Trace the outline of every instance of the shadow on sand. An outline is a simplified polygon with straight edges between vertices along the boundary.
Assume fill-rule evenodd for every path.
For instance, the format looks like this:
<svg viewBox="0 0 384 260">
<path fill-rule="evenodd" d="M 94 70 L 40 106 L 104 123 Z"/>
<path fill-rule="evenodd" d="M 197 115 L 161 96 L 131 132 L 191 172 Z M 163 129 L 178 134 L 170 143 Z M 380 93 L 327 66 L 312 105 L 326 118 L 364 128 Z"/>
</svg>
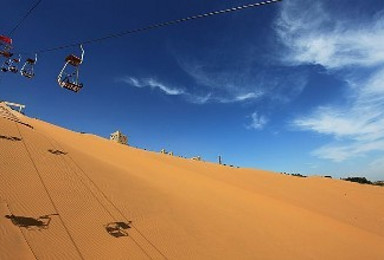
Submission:
<svg viewBox="0 0 384 260">
<path fill-rule="evenodd" d="M 66 155 L 67 153 L 68 152 L 64 152 L 60 150 L 56 150 L 50 149 L 47 151 L 51 153 L 51 154 L 58 155 Z"/>
<path fill-rule="evenodd" d="M 8 136 L 6 136 L 0 135 L 0 139 L 4 139 L 10 141 L 21 141 L 22 139 L 18 137 Z"/>
<path fill-rule="evenodd" d="M 127 222 L 113 222 L 109 223 L 106 225 L 105 226 L 106 231 L 112 236 L 116 237 L 117 238 L 125 236 L 128 236 L 127 230 L 130 228 L 131 221 Z"/>
<path fill-rule="evenodd" d="M 21 216 L 17 216 L 12 214 L 13 215 L 5 215 L 5 217 L 11 220 L 14 225 L 28 229 L 35 229 L 39 230 L 48 228 L 51 221 L 51 216 L 55 215 L 59 215 L 57 214 L 53 214 L 41 216 L 37 218 Z"/>
</svg>

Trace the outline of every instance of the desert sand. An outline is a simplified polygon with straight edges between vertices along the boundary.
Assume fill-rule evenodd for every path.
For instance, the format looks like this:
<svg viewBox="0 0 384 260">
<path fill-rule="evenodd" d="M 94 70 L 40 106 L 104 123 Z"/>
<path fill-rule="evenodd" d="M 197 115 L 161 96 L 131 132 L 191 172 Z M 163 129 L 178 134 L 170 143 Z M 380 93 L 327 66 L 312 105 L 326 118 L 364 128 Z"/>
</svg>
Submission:
<svg viewBox="0 0 384 260">
<path fill-rule="evenodd" d="M 0 259 L 384 259 L 384 188 L 319 177 L 301 178 L 260 170 L 228 167 L 212 163 L 181 158 L 143 150 L 116 143 L 94 135 L 77 133 L 39 120 L 27 117 L 0 104 Z"/>
</svg>

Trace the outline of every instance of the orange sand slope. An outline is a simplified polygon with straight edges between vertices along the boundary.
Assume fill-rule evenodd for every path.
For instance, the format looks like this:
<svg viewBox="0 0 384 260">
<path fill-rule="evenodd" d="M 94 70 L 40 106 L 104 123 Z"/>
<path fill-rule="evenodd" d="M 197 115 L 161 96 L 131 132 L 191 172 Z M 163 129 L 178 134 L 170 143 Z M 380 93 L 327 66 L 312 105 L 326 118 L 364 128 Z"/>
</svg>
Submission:
<svg viewBox="0 0 384 260">
<path fill-rule="evenodd" d="M 236 169 L 205 162 L 194 161 L 132 148 L 93 135 L 76 133 L 44 122 L 26 117 L 0 104 L 0 259 L 245 259 L 384 259 L 384 188 L 316 177 L 300 178 L 251 169 Z"/>
</svg>

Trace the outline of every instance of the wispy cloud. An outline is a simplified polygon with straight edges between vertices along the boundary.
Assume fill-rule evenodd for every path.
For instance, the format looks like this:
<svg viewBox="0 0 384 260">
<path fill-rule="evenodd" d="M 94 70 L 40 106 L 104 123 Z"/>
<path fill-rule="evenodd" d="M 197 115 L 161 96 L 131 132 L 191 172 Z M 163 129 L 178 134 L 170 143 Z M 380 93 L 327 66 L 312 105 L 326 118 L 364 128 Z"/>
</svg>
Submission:
<svg viewBox="0 0 384 260">
<path fill-rule="evenodd" d="M 233 103 L 247 102 L 261 98 L 263 95 L 260 91 L 260 93 L 251 92 L 243 94 L 240 94 L 232 96 L 222 96 L 221 97 L 219 93 L 213 94 L 212 92 L 202 96 L 195 94 L 188 93 L 186 96 L 188 101 L 192 103 L 198 104 L 215 103 L 220 103 L 224 104 Z"/>
<path fill-rule="evenodd" d="M 327 145 L 316 150 L 314 154 L 323 158 L 332 159 L 336 161 L 341 161 L 353 157 L 365 154 L 372 151 L 384 151 L 384 70 L 380 70 L 372 75 L 370 75 L 364 84 L 360 85 L 358 89 L 354 89 L 350 104 L 346 106 L 340 107 L 327 106 L 318 108 L 311 114 L 294 120 L 293 124 L 297 127 L 303 130 L 310 130 L 322 134 L 333 136 L 342 144 L 337 144 Z M 345 144 L 346 139 L 349 143 Z"/>
<path fill-rule="evenodd" d="M 377 140 L 373 141 L 362 141 L 356 142 L 356 141 L 348 143 L 343 145 L 339 144 L 329 144 L 319 148 L 312 152 L 312 154 L 321 158 L 328 159 L 337 162 L 341 162 L 347 159 L 355 157 L 359 157 L 366 154 L 370 152 L 376 151 L 383 152 L 384 150 L 384 140 Z"/>
<path fill-rule="evenodd" d="M 243 93 L 245 94 L 239 93 L 239 94 L 227 97 L 212 97 L 212 100 L 215 100 L 220 103 L 229 103 L 242 102 L 247 101 L 256 100 L 263 96 L 263 92 L 259 91 L 261 92 L 255 92 Z"/>
<path fill-rule="evenodd" d="M 161 83 L 154 79 L 150 78 L 140 79 L 133 77 L 123 77 L 118 80 L 126 83 L 132 86 L 140 88 L 148 87 L 154 89 L 158 89 L 168 95 L 182 95 L 186 92 L 182 89 L 175 88 L 167 86 Z"/>
<path fill-rule="evenodd" d="M 211 102 L 213 97 L 212 98 L 212 93 L 208 93 L 204 95 L 193 95 L 191 94 L 186 96 L 187 101 L 191 103 L 198 104 L 206 104 Z"/>
<path fill-rule="evenodd" d="M 377 44 L 384 42 L 384 22 L 383 17 L 373 17 L 373 21 L 365 23 L 359 20 L 359 24 L 356 24 L 356 18 L 342 20 L 338 17 L 331 15 L 329 11 L 325 8 L 323 3 L 328 1 L 316 1 L 292 0 L 284 3 L 279 17 L 276 22 L 276 31 L 281 39 L 291 51 L 286 60 L 293 63 L 302 64 L 318 64 L 330 69 L 335 69 L 354 66 L 371 66 L 380 65 L 384 59 L 384 44 Z"/>
<path fill-rule="evenodd" d="M 255 112 L 251 114 L 250 119 L 251 117 L 251 123 L 246 127 L 249 129 L 262 130 L 268 122 L 267 116 L 261 115 L 257 112 Z"/>
<path fill-rule="evenodd" d="M 171 87 L 152 78 L 144 78 L 140 79 L 135 77 L 128 76 L 117 79 L 118 81 L 126 83 L 131 86 L 139 88 L 143 88 L 147 87 L 153 89 L 158 89 L 164 93 L 168 95 L 177 96 L 182 96 L 188 101 L 192 103 L 198 104 L 215 103 L 229 103 L 244 102 L 257 99 L 262 96 L 262 92 L 255 92 L 241 93 L 241 92 L 236 95 L 230 96 L 229 95 L 225 96 L 219 93 L 214 94 L 212 93 L 208 93 L 204 95 L 201 95 L 189 92 L 183 89 Z"/>
<path fill-rule="evenodd" d="M 260 97 L 262 94 L 262 92 L 257 93 L 253 92 L 250 92 L 245 94 L 241 94 L 239 95 L 234 97 L 234 100 L 238 101 L 242 101 L 246 100 L 253 99 Z"/>
<path fill-rule="evenodd" d="M 204 89 L 211 94 L 211 101 L 223 103 L 228 103 L 246 101 L 265 101 L 286 103 L 291 101 L 301 94 L 307 83 L 307 74 L 302 70 L 287 66 L 274 65 L 261 62 L 251 55 L 253 49 L 249 49 L 246 56 L 231 57 L 231 60 L 224 60 L 219 54 L 205 58 L 195 59 L 197 58 L 186 57 L 181 54 L 175 55 L 180 67 L 195 83 L 200 89 Z"/>
<path fill-rule="evenodd" d="M 355 24 L 354 19 L 348 20 L 341 20 L 331 14 L 322 3 L 327 1 L 316 1 L 293 0 L 285 3 L 276 24 L 276 32 L 289 51 L 283 61 L 293 65 L 312 64 L 320 65 L 327 69 L 329 73 L 336 75 L 349 84 L 349 91 L 346 95 L 348 102 L 338 106 L 326 104 L 317 108 L 311 113 L 295 119 L 292 124 L 299 129 L 306 130 L 334 137 L 334 142 L 314 150 L 313 154 L 319 157 L 336 161 L 341 161 L 358 156 L 362 156 L 375 151 L 384 151 L 384 44 L 377 44 L 384 41 L 384 17 L 362 24 Z M 359 77 L 352 76 L 359 72 Z M 358 71 L 364 69 L 364 73 Z"/>
</svg>

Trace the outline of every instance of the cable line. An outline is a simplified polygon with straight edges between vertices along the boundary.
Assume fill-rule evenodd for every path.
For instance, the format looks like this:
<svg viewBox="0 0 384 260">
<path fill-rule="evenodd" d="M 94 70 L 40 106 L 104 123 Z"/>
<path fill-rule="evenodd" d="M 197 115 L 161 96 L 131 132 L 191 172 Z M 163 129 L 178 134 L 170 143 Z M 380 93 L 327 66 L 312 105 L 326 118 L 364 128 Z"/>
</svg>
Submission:
<svg viewBox="0 0 384 260">
<path fill-rule="evenodd" d="M 34 4 L 28 11 L 21 19 L 16 25 L 9 33 L 8 35 L 11 36 L 21 25 L 26 19 L 33 11 L 35 8 L 39 6 L 39 5 L 42 1 L 43 0 L 39 0 L 34 3 Z"/>
<path fill-rule="evenodd" d="M 19 227 L 20 232 L 22 236 L 30 250 L 35 259 L 38 260 L 38 258 L 36 254 L 32 248 L 32 247 L 21 227 Z M 10 207 L 8 203 L 6 201 L 4 202 L 10 214 L 13 215 L 13 212 Z"/>
<path fill-rule="evenodd" d="M 34 168 L 45 191 L 50 201 L 53 208 L 58 215 L 58 217 L 64 228 L 68 236 L 75 248 L 79 256 L 82 260 L 84 260 L 84 257 L 81 252 L 79 248 L 76 244 L 74 240 L 72 235 L 71 235 L 67 226 L 66 226 L 64 221 L 62 217 L 59 213 L 58 207 L 56 205 L 45 183 L 39 170 L 38 169 L 36 164 L 32 157 L 31 153 L 26 144 L 25 140 L 22 135 L 19 127 L 17 122 L 15 122 L 16 127 L 18 131 L 19 135 L 22 140 L 22 142 L 30 160 L 31 160 L 33 167 Z"/>
<path fill-rule="evenodd" d="M 134 29 L 132 29 L 112 34 L 107 35 L 99 38 L 91 39 L 80 42 L 72 43 L 65 45 L 55 47 L 31 52 L 32 53 L 42 53 L 56 51 L 76 46 L 89 44 L 111 39 L 115 38 L 119 38 L 129 34 L 132 34 L 147 31 L 164 27 L 178 24 L 194 20 L 201 19 L 209 17 L 216 15 L 224 14 L 243 10 L 262 6 L 277 3 L 283 0 L 269 0 L 265 1 L 247 4 L 240 6 L 209 12 L 178 19 L 157 23 L 150 25 Z"/>
<path fill-rule="evenodd" d="M 93 190 L 92 192 L 91 185 L 96 189 L 106 202 L 108 204 L 114 208 L 127 222 L 130 222 L 120 209 L 112 202 L 95 182 L 91 178 L 80 166 L 73 158 L 70 154 L 66 154 L 66 156 L 62 158 L 64 163 L 69 171 L 69 172 L 73 172 L 80 181 L 88 190 L 96 200 L 99 204 L 107 213 L 110 217 L 116 221 L 118 219 L 107 207 L 103 202 L 102 203 Z M 133 223 L 129 224 L 134 228 L 143 239 L 165 259 L 168 259 L 162 251 L 158 248 L 142 233 L 138 229 Z M 59 150 L 64 150 L 63 147 L 55 138 L 51 137 L 44 136 L 53 148 L 59 147 Z M 149 259 L 153 259 L 143 247 L 132 236 L 128 236 L 139 248 Z M 75 167 L 73 168 L 70 164 L 65 158 L 68 157 Z M 83 180 L 84 176 L 92 185 L 86 184 Z M 58 145 L 54 145 L 51 141 L 55 142 Z M 81 174 L 76 173 L 79 170 Z"/>
</svg>

